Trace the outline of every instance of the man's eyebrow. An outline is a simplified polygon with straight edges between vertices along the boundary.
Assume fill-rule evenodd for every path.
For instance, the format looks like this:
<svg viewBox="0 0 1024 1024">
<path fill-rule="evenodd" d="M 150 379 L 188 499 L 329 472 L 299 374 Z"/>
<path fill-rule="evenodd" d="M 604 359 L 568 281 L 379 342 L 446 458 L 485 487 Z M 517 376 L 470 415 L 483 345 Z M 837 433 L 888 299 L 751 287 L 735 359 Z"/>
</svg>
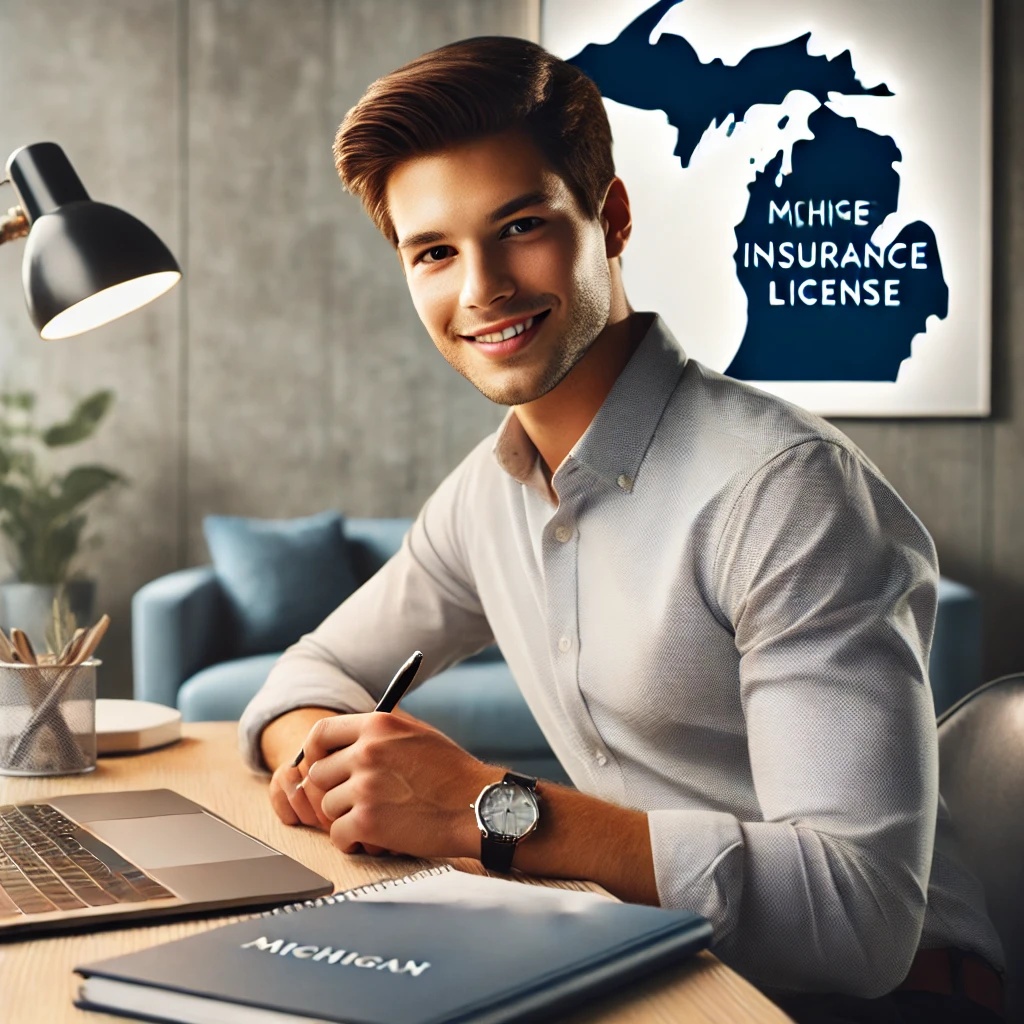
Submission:
<svg viewBox="0 0 1024 1024">
<path fill-rule="evenodd" d="M 495 223 L 517 212 L 522 209 L 548 201 L 550 197 L 548 193 L 542 190 L 538 190 L 522 194 L 508 201 L 491 213 L 488 217 L 489 223 Z M 420 246 L 443 241 L 445 237 L 444 233 L 435 230 L 420 232 L 409 236 L 399 242 L 397 248 L 402 249 Z"/>
<path fill-rule="evenodd" d="M 522 209 L 548 201 L 550 197 L 546 191 L 536 190 L 518 196 L 507 202 L 491 213 L 488 219 L 492 223 L 499 221 L 517 212 Z"/>
<path fill-rule="evenodd" d="M 425 231 L 410 236 L 399 242 L 397 248 L 402 249 L 437 242 L 443 240 L 444 234 L 438 231 Z"/>
</svg>

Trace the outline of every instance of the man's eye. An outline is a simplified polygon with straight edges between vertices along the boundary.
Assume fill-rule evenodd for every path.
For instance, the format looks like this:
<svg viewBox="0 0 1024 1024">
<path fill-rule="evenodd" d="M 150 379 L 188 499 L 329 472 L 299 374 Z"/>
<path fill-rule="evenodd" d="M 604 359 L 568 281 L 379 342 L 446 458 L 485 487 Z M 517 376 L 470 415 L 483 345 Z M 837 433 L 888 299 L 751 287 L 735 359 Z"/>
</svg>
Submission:
<svg viewBox="0 0 1024 1024">
<path fill-rule="evenodd" d="M 436 263 L 448 258 L 453 252 L 452 247 L 445 245 L 433 247 L 425 251 L 419 258 L 419 262 L 432 263 Z"/>
<path fill-rule="evenodd" d="M 502 237 L 525 234 L 544 223 L 540 217 L 525 217 L 512 222 L 506 226 L 502 233 Z"/>
</svg>

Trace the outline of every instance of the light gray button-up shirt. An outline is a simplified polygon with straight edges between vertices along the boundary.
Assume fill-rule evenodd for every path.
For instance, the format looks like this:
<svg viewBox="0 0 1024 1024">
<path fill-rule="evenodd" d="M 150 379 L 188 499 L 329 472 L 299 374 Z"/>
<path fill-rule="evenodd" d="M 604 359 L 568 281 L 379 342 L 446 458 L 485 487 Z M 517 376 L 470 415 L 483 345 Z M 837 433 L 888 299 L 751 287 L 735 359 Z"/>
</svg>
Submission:
<svg viewBox="0 0 1024 1024">
<path fill-rule="evenodd" d="M 926 670 L 936 608 L 937 566 L 931 537 L 870 461 L 839 431 L 807 412 L 688 360 L 662 322 L 656 318 L 592 423 L 548 484 L 534 446 L 513 413 L 436 489 L 394 558 L 322 624 L 285 653 L 242 717 L 239 741 L 251 765 L 260 770 L 259 734 L 271 718 L 300 705 L 370 711 L 394 669 L 395 652 L 421 649 L 424 680 L 496 640 L 545 736 L 578 789 L 647 812 L 659 897 L 664 906 L 690 908 L 713 922 L 717 955 L 757 983 L 775 988 L 879 995 L 901 982 L 917 947 L 956 945 L 1003 963 L 978 884 L 957 861 L 948 817 L 938 795 L 936 726 Z"/>
</svg>

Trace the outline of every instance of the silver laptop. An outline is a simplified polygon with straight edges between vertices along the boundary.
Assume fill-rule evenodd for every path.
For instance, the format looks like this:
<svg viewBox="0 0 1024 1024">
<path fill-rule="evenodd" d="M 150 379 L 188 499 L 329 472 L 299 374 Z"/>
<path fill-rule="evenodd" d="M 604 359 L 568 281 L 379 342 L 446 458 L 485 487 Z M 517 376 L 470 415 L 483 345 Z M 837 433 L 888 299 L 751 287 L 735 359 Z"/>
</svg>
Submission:
<svg viewBox="0 0 1024 1024">
<path fill-rule="evenodd" d="M 331 882 L 169 789 L 71 795 L 32 803 L 0 805 L 0 938 L 20 937 L 44 931 L 171 914 L 300 901 L 334 891 Z"/>
</svg>

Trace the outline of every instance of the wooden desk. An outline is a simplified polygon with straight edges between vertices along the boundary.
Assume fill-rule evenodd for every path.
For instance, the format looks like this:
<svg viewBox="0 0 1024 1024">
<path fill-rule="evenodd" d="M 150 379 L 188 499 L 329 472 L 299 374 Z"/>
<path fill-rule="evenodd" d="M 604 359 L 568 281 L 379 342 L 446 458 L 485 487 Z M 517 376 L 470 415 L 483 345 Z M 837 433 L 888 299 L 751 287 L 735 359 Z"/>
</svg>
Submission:
<svg viewBox="0 0 1024 1024">
<path fill-rule="evenodd" d="M 162 750 L 140 755 L 102 759 L 91 775 L 33 779 L 0 777 L 0 804 L 22 802 L 78 792 L 129 789 L 170 788 L 214 811 L 237 826 L 333 880 L 338 888 L 352 887 L 388 876 L 401 876 L 431 862 L 341 855 L 322 832 L 284 826 L 275 816 L 266 797 L 266 782 L 245 769 L 236 748 L 236 723 L 186 723 L 182 742 Z M 221 917 L 0 944 L 0 1019 L 6 1024 L 118 1021 L 123 1018 L 77 1010 L 71 1003 L 78 981 L 74 966 L 164 942 L 240 918 Z M 753 987 L 707 952 L 689 962 L 572 1015 L 571 1024 L 754 1024 L 783 1024 L 790 1019 Z M 478 861 L 453 861 L 459 869 L 483 873 Z M 588 883 L 552 883 L 578 888 Z"/>
</svg>

